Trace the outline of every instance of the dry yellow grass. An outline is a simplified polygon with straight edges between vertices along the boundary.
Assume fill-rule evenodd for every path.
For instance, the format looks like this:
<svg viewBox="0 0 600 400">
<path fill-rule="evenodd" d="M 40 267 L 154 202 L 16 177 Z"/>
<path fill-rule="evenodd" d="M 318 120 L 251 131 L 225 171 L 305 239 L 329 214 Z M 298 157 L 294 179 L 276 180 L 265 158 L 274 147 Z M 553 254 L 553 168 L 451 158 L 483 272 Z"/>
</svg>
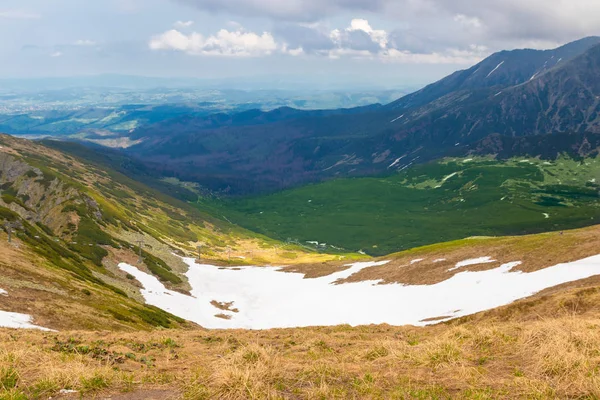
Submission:
<svg viewBox="0 0 600 400">
<path fill-rule="evenodd" d="M 156 331 L 148 333 L 78 332 L 51 333 L 7 330 L 0 331 L 0 399 L 49 398 L 63 389 L 75 390 L 83 398 L 107 398 L 139 399 L 153 392 L 154 398 L 197 399 L 464 399 L 529 398 L 535 399 L 596 398 L 600 397 L 600 289 L 575 289 L 525 300 L 503 308 L 458 321 L 424 328 L 387 326 L 307 328 L 264 331 Z M 576 308 L 560 305 L 573 304 L 576 299 L 588 306 Z"/>
<path fill-rule="evenodd" d="M 496 268 L 505 263 L 516 261 L 522 261 L 521 265 L 514 269 L 526 272 L 532 272 L 562 263 L 577 261 L 600 253 L 600 225 L 562 232 L 552 232 L 532 235 L 507 237 L 473 238 L 427 246 L 402 252 L 381 258 L 383 260 L 392 260 L 386 265 L 364 269 L 343 282 L 353 282 L 369 280 L 381 280 L 385 283 L 399 283 L 412 285 L 433 284 L 446 280 L 463 271 L 478 271 Z M 450 271 L 460 261 L 488 256 L 497 261 L 490 263 L 473 265 Z"/>
</svg>

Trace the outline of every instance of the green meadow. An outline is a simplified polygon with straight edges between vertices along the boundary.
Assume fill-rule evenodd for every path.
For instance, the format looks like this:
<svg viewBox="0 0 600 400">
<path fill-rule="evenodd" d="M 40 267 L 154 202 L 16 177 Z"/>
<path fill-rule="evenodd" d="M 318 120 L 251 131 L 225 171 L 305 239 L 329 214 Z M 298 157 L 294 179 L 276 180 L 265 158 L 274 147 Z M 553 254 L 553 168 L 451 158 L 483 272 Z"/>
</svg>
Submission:
<svg viewBox="0 0 600 400">
<path fill-rule="evenodd" d="M 576 160 L 564 157 L 551 161 L 536 159 L 515 159 L 499 161 L 490 158 L 448 159 L 413 167 L 386 177 L 342 179 L 302 187 L 269 195 L 216 202 L 199 203 L 199 207 L 217 212 L 233 223 L 277 239 L 297 241 L 306 245 L 311 241 L 327 244 L 327 250 L 332 251 L 332 246 L 351 251 L 362 251 L 376 256 L 424 245 L 475 236 L 514 235 L 572 228 L 600 223 L 600 161 L 596 159 Z"/>
</svg>

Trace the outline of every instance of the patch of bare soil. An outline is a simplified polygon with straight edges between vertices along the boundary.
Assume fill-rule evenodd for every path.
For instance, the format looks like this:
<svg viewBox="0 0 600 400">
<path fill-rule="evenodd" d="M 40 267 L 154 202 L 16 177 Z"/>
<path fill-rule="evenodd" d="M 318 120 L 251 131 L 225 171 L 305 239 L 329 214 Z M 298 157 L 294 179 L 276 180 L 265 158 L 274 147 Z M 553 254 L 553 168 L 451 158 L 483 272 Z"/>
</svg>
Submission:
<svg viewBox="0 0 600 400">
<path fill-rule="evenodd" d="M 227 311 L 237 313 L 239 313 L 239 309 L 235 308 L 232 308 L 234 303 L 233 301 L 231 302 L 219 302 L 215 300 L 214 300 L 209 303 L 218 309 L 222 310 L 223 311 Z"/>
</svg>

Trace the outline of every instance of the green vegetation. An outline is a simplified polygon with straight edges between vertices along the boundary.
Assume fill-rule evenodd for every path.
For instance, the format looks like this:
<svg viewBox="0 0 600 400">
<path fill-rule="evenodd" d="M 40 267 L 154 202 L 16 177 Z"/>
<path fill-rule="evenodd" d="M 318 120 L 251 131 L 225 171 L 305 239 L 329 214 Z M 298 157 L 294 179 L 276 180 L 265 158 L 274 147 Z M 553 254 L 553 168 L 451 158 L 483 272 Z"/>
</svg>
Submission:
<svg viewBox="0 0 600 400">
<path fill-rule="evenodd" d="M 182 280 L 175 274 L 171 272 L 171 268 L 161 259 L 145 251 L 142 251 L 142 255 L 145 263 L 149 270 L 162 281 L 171 282 L 169 283 L 178 284 L 182 283 Z"/>
<path fill-rule="evenodd" d="M 200 208 L 227 216 L 232 222 L 265 235 L 280 239 L 293 238 L 303 243 L 315 241 L 341 247 L 351 251 L 362 250 L 376 256 L 424 245 L 475 236 L 513 235 L 579 227 L 598 223 L 600 218 L 600 160 L 560 158 L 553 162 L 517 159 L 500 162 L 486 157 L 467 160 L 449 159 L 413 167 L 390 177 L 343 179 L 303 187 L 265 196 L 198 204 Z"/>
</svg>

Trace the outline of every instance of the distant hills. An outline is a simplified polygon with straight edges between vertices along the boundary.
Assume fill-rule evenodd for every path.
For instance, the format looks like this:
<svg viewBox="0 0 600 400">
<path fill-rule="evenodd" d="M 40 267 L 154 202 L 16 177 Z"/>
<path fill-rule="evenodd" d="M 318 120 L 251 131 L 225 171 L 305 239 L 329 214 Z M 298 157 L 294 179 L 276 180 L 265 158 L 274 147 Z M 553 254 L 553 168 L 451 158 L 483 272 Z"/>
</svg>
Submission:
<svg viewBox="0 0 600 400">
<path fill-rule="evenodd" d="M 266 111 L 268 104 L 289 104 L 277 97 L 260 104 L 240 100 L 233 109 L 222 102 L 123 105 L 116 108 L 94 107 L 75 110 L 53 110 L 0 116 L 0 131 L 65 137 L 93 145 L 123 149 L 127 156 L 139 160 L 151 174 L 199 183 L 210 190 L 236 195 L 270 192 L 334 178 L 387 174 L 442 157 L 491 154 L 504 158 L 520 155 L 554 158 L 563 153 L 580 156 L 595 155 L 598 147 L 599 111 L 600 37 L 588 37 L 552 50 L 518 50 L 497 52 L 473 67 L 455 73 L 418 91 L 384 105 L 375 100 L 368 106 L 315 111 L 299 108 L 310 108 L 310 104 L 293 102 L 288 106 Z M 370 97 L 364 92 L 360 98 L 348 99 L 348 104 L 364 104 Z"/>
<path fill-rule="evenodd" d="M 198 182 L 213 188 L 239 194 L 260 191 L 271 191 L 340 176 L 360 176 L 392 172 L 419 163 L 449 155 L 498 154 L 504 157 L 519 154 L 554 157 L 561 153 L 587 155 L 596 153 L 596 141 L 593 136 L 598 130 L 600 55 L 600 37 L 589 37 L 552 50 L 515 50 L 496 53 L 469 69 L 457 72 L 423 89 L 384 106 L 377 105 L 349 110 L 302 111 L 285 108 L 270 112 L 250 111 L 239 114 L 223 114 L 207 116 L 183 116 L 136 128 L 126 136 L 138 143 L 127 150 L 129 154 L 142 160 L 160 173 Z"/>
</svg>

